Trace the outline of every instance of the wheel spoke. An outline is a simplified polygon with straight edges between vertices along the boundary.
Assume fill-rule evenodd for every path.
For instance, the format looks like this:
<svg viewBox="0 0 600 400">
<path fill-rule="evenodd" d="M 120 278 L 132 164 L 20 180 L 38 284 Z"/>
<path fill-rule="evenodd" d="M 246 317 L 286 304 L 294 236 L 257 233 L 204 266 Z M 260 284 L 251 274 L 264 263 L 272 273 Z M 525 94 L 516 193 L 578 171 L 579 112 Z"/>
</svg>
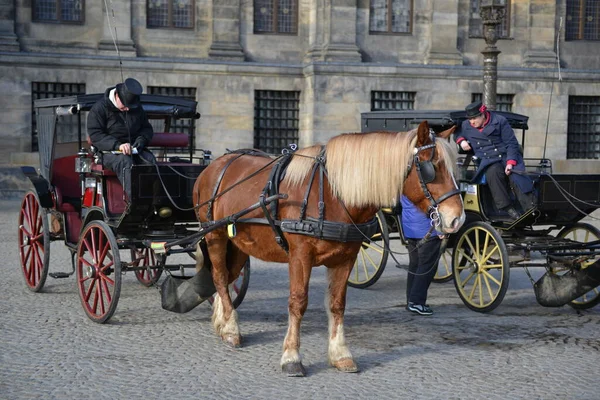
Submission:
<svg viewBox="0 0 600 400">
<path fill-rule="evenodd" d="M 484 270 L 483 269 L 482 273 L 486 279 L 490 279 L 491 280 L 499 286 L 501 286 L 501 281 L 497 280 L 493 275 L 488 272 L 490 271 Z"/>
<path fill-rule="evenodd" d="M 369 243 L 363 242 L 362 246 L 365 248 L 368 248 L 378 252 L 379 254 L 383 254 L 384 253 L 384 249 L 380 246 L 375 246 L 371 243 L 373 242 Z M 364 250 L 362 247 L 361 250 Z"/>
<path fill-rule="evenodd" d="M 486 257 L 482 257 L 480 262 L 482 265 L 486 264 L 488 260 L 495 252 L 499 252 L 499 248 L 498 244 L 496 244 Z"/>
<path fill-rule="evenodd" d="M 368 281 L 370 278 L 368 271 L 367 264 L 365 259 L 365 255 L 363 251 L 361 251 L 361 256 L 363 263 L 362 262 L 364 272 L 365 274 L 365 281 Z"/>
</svg>

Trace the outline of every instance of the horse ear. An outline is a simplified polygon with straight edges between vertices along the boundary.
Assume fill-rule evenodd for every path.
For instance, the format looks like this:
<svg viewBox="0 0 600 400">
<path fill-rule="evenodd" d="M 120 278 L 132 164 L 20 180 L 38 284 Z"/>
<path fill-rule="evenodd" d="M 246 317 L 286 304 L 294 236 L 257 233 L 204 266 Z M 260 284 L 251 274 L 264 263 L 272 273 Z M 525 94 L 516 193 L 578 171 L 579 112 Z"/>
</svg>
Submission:
<svg viewBox="0 0 600 400">
<path fill-rule="evenodd" d="M 439 137 L 445 139 L 449 137 L 450 135 L 454 133 L 458 126 L 456 125 L 455 125 L 450 128 L 436 135 Z"/>
<path fill-rule="evenodd" d="M 430 130 L 428 122 L 425 119 L 424 121 L 420 123 L 417 129 L 417 146 L 422 146 L 430 143 L 431 142 L 430 135 Z"/>
</svg>

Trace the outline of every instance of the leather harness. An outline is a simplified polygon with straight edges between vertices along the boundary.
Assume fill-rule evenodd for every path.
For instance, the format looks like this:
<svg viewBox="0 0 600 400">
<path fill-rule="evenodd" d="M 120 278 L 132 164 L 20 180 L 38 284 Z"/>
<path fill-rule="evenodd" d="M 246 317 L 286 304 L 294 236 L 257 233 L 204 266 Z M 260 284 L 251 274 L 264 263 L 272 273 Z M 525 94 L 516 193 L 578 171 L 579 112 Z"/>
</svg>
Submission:
<svg viewBox="0 0 600 400">
<path fill-rule="evenodd" d="M 316 158 L 310 173 L 310 177 L 300 209 L 300 215 L 298 220 L 278 220 L 278 201 L 274 201 L 266 205 L 265 198 L 279 194 L 279 184 L 285 176 L 285 172 L 293 156 L 292 152 L 286 149 L 283 154 L 271 169 L 269 178 L 260 196 L 260 202 L 265 218 L 240 218 L 236 222 L 245 223 L 268 224 L 273 230 L 277 243 L 288 253 L 289 246 L 282 232 L 300 234 L 310 236 L 325 240 L 333 240 L 342 242 L 363 241 L 371 237 L 377 232 L 378 226 L 377 218 L 361 224 L 333 222 L 324 220 L 325 209 L 324 194 L 324 176 L 326 176 L 325 161 L 325 150 L 323 146 L 320 153 Z M 234 161 L 245 155 L 270 157 L 265 153 L 256 150 L 244 149 L 243 150 L 229 151 L 228 154 L 236 154 L 236 156 L 230 159 L 221 171 L 213 190 L 212 200 L 208 202 L 207 221 L 201 224 L 202 228 L 215 224 L 212 220 L 212 206 L 225 173 Z M 317 170 L 319 171 L 319 187 L 318 218 L 306 217 L 306 210 L 308 203 L 308 199 Z"/>
</svg>

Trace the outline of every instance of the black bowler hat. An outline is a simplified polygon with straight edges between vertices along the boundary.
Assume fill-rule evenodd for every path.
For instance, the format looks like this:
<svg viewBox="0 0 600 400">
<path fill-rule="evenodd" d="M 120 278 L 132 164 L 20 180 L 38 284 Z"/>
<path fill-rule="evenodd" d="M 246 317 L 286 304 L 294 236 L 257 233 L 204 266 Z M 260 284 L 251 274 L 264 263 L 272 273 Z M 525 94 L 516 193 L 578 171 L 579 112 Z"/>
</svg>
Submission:
<svg viewBox="0 0 600 400">
<path fill-rule="evenodd" d="M 486 107 L 483 105 L 481 101 L 477 101 L 470 104 L 465 108 L 466 112 L 466 117 L 468 118 L 472 118 L 476 117 L 480 115 L 484 112 L 486 111 Z"/>
<path fill-rule="evenodd" d="M 140 104 L 140 96 L 143 92 L 143 88 L 139 81 L 135 79 L 131 78 L 127 78 L 124 82 L 117 84 L 116 89 L 119 97 L 124 106 L 132 109 L 137 108 Z"/>
</svg>

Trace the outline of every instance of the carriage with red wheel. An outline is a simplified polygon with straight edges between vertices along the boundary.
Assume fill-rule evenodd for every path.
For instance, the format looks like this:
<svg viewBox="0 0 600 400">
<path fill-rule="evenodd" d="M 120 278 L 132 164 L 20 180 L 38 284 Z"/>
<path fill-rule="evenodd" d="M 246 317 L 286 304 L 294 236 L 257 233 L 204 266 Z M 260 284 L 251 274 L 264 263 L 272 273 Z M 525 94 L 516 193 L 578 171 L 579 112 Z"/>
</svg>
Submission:
<svg viewBox="0 0 600 400">
<path fill-rule="evenodd" d="M 87 113 L 102 94 L 89 94 L 66 97 L 36 100 L 34 104 L 39 145 L 40 167 L 21 167 L 34 187 L 25 194 L 20 210 L 18 235 L 21 267 L 26 285 L 31 291 L 38 292 L 44 288 L 47 277 L 64 278 L 74 275 L 83 307 L 88 317 L 97 322 L 107 322 L 115 312 L 119 299 L 123 273 L 132 272 L 143 286 L 154 286 L 165 270 L 185 278 L 187 268 L 195 268 L 194 254 L 199 226 L 194 210 L 191 193 L 194 181 L 210 162 L 211 152 L 194 148 L 194 121 L 199 118 L 196 101 L 177 97 L 154 95 L 141 95 L 141 101 L 155 132 L 149 147 L 158 159 L 154 165 L 134 165 L 131 170 L 132 197 L 127 200 L 116 174 L 102 165 L 100 152 L 95 152 L 86 137 L 85 128 Z M 71 271 L 50 271 L 52 242 L 63 242 L 70 252 L 72 262 Z M 242 300 L 248 285 L 250 266 L 248 262 L 232 288 L 237 307 Z M 189 253 L 189 263 L 168 264 L 168 255 Z M 176 243 L 167 250 L 156 243 Z M 189 132 L 176 132 L 183 128 Z"/>
<path fill-rule="evenodd" d="M 561 306 L 567 304 L 576 309 L 588 309 L 600 303 L 600 231 L 595 225 L 580 221 L 600 207 L 600 174 L 553 174 L 551 160 L 543 158 L 525 158 L 526 174 L 533 180 L 535 189 L 532 204 L 521 204 L 515 195 L 515 201 L 521 208 L 522 216 L 514 221 L 503 211 L 496 208 L 485 180 L 472 181 L 478 165 L 473 153 L 465 153 L 460 149 L 455 172 L 463 197 L 466 221 L 458 233 L 450 235 L 446 248 L 442 255 L 434 281 L 443 282 L 453 280 L 458 293 L 465 305 L 474 311 L 489 312 L 499 306 L 507 292 L 511 268 L 523 267 L 531 282 L 539 304 L 546 306 Z M 364 243 L 348 284 L 357 287 L 368 287 L 376 282 L 384 270 L 390 254 L 389 239 L 404 241 L 397 209 L 385 208 L 378 213 L 380 229 L 370 240 Z M 362 118 L 362 132 L 385 130 L 400 131 L 411 129 L 426 119 L 434 131 L 441 131 L 462 123 L 466 119 L 465 110 L 405 110 L 363 113 Z M 505 118 L 520 137 L 521 147 L 525 140 L 525 132 L 529 129 L 527 116 L 509 112 L 497 112 Z M 534 277 L 536 267 L 542 270 L 543 275 Z"/>
</svg>

